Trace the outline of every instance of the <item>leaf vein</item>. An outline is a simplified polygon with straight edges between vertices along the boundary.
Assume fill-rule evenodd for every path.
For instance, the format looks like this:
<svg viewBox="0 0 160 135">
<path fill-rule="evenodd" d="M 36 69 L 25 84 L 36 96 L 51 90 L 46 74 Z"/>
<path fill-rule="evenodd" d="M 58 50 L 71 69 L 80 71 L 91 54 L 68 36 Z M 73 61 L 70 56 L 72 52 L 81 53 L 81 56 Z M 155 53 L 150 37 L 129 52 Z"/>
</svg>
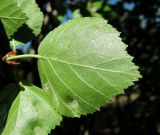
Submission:
<svg viewBox="0 0 160 135">
<path fill-rule="evenodd" d="M 71 109 L 65 102 L 57 93 L 55 90 L 56 95 L 58 96 L 59 100 L 61 100 L 64 105 L 70 110 L 73 115 L 75 115 L 75 114 Z M 52 89 L 54 89 L 49 79 L 48 78 L 46 71 L 44 69 L 43 64 L 41 64 L 43 68 L 43 70 L 45 74 L 47 81 L 48 81 L 51 88 Z"/>
<path fill-rule="evenodd" d="M 97 75 L 108 84 L 114 89 L 118 92 L 118 90 L 113 86 L 111 82 L 105 79 L 100 75 L 96 72 Z"/>
<path fill-rule="evenodd" d="M 44 101 L 47 105 L 49 109 L 50 109 L 53 114 L 54 114 L 53 108 L 52 110 L 51 108 L 45 100 L 39 96 L 37 96 L 34 92 L 30 90 L 30 92 L 43 102 Z"/>
<path fill-rule="evenodd" d="M 47 61 L 51 60 L 56 62 L 63 63 L 68 65 L 79 66 L 77 67 L 88 68 L 93 70 L 97 70 L 106 72 L 117 73 L 126 74 L 132 76 L 137 76 L 137 75 L 125 72 L 112 70 L 103 69 L 103 68 L 94 67 L 87 65 L 78 64 L 76 63 L 68 62 L 61 60 L 56 59 L 47 57 L 43 57 L 46 59 L 47 59 Z"/>
<path fill-rule="evenodd" d="M 96 109 L 95 107 L 83 99 L 76 93 L 75 92 L 75 91 L 70 88 L 61 78 L 55 70 L 51 63 L 49 63 L 51 62 L 47 60 L 53 71 L 62 83 L 64 86 L 68 88 L 68 90 L 69 90 L 75 95 L 83 102 L 87 104 L 93 108 Z"/>
<path fill-rule="evenodd" d="M 92 89 L 97 93 L 103 96 L 108 99 L 109 100 L 111 100 L 107 98 L 109 97 L 105 97 L 107 96 L 105 95 L 96 89 L 90 84 L 83 79 L 76 71 L 77 70 L 74 70 L 72 66 L 69 65 L 70 68 L 77 77 L 84 83 Z"/>
</svg>

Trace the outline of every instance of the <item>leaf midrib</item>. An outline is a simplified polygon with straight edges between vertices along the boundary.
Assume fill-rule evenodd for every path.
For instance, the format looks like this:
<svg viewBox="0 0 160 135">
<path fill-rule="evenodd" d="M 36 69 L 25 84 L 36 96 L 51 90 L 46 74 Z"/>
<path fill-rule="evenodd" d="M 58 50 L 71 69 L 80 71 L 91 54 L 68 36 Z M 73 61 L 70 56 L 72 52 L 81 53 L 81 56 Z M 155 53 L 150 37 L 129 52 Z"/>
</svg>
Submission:
<svg viewBox="0 0 160 135">
<path fill-rule="evenodd" d="M 42 56 L 43 58 L 43 60 L 49 60 L 61 63 L 65 64 L 79 67 L 86 68 L 94 70 L 104 71 L 104 72 L 119 73 L 124 74 L 132 76 L 136 76 L 138 75 L 129 73 L 125 72 L 122 71 L 128 71 L 129 69 L 126 70 L 121 71 L 117 70 L 119 71 L 105 69 L 103 68 L 94 67 L 93 65 L 93 67 L 88 65 L 84 65 L 75 63 L 65 61 L 53 58 L 45 57 L 47 56 Z M 135 69 L 134 68 L 136 69 L 136 67 L 131 67 L 130 69 Z"/>
<path fill-rule="evenodd" d="M 1 19 L 8 19 L 21 20 L 26 20 L 26 18 L 22 18 L 14 17 L 0 16 Z"/>
</svg>

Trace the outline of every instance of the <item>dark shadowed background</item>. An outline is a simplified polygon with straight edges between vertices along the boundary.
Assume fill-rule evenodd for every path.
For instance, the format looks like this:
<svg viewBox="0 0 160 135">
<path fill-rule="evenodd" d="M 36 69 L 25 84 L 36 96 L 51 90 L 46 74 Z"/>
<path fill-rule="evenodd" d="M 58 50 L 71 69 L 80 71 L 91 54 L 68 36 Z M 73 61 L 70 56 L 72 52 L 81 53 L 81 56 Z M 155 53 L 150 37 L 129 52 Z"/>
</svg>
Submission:
<svg viewBox="0 0 160 135">
<path fill-rule="evenodd" d="M 160 61 L 160 0 L 87 0 L 36 0 L 39 6 L 43 12 L 44 16 L 44 21 L 41 33 L 31 41 L 28 41 L 23 48 L 19 48 L 19 53 L 24 53 L 32 51 L 36 51 L 41 40 L 52 30 L 61 24 L 73 18 L 85 16 L 94 16 L 103 17 L 119 31 L 121 32 L 121 36 L 123 40 L 128 46 L 128 53 L 134 57 L 134 62 L 140 67 L 139 69 L 143 78 L 132 86 L 125 90 L 126 95 L 119 95 L 114 98 L 112 102 L 109 103 L 98 112 L 90 115 L 81 117 L 80 119 L 76 118 L 65 118 L 61 124 L 61 126 L 56 128 L 51 134 L 56 135 L 156 135 L 160 134 Z M 10 66 L 1 61 L 0 62 L 0 132 L 2 131 L 7 115 L 8 110 L 18 91 L 15 91 L 16 86 L 11 83 L 16 83 L 20 80 L 27 82 L 31 82 L 38 86 L 41 86 L 36 66 L 36 60 L 24 60 L 19 67 Z M 10 50 L 8 42 L 1 23 L 0 21 L 0 53 L 3 57 Z M 8 87 L 14 88 L 9 90 Z"/>
</svg>

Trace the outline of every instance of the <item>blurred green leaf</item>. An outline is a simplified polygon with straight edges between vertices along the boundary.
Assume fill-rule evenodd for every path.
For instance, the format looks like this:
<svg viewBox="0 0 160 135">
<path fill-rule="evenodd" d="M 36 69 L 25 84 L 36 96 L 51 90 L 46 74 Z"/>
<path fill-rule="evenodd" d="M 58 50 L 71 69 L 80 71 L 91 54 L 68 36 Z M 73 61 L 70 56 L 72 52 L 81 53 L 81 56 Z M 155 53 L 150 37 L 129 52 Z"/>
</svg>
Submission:
<svg viewBox="0 0 160 135">
<path fill-rule="evenodd" d="M 105 5 L 103 9 L 104 13 L 105 12 L 111 11 L 111 9 L 109 5 Z"/>
<path fill-rule="evenodd" d="M 91 4 L 91 8 L 96 8 L 97 11 L 100 7 L 101 9 L 102 3 L 102 1 L 95 1 L 97 2 L 92 2 Z"/>
<path fill-rule="evenodd" d="M 19 87 L 15 84 L 8 84 L 4 89 L 0 91 L 0 135 L 4 127 L 7 117 L 9 109 L 11 105 L 11 104 L 17 95 L 19 91 L 18 88 Z"/>
<path fill-rule="evenodd" d="M 24 43 L 16 40 L 14 40 L 14 41 L 17 47 L 18 46 L 24 45 Z M 14 45 L 12 44 L 14 44 L 12 39 L 10 42 L 10 46 L 13 47 Z"/>
<path fill-rule="evenodd" d="M 73 14 L 73 18 L 78 18 L 82 17 L 81 12 L 80 14 L 80 9 L 75 9 L 77 10 L 74 10 Z"/>
<path fill-rule="evenodd" d="M 97 17 L 102 18 L 103 16 L 99 13 L 93 13 L 95 12 L 91 13 L 92 18 L 93 17 Z"/>
<path fill-rule="evenodd" d="M 160 133 L 160 123 L 157 123 L 157 132 Z"/>
</svg>

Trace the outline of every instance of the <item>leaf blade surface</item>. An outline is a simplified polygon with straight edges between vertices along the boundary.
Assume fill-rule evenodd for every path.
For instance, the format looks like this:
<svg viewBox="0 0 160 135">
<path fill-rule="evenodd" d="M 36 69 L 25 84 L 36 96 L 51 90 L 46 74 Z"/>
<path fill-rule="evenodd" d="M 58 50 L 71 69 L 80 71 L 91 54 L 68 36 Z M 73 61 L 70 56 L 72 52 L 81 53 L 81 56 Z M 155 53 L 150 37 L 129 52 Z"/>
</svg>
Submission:
<svg viewBox="0 0 160 135">
<path fill-rule="evenodd" d="M 108 101 L 110 101 L 115 94 L 123 93 L 124 89 L 131 85 L 133 85 L 133 81 L 137 81 L 140 76 L 138 69 L 132 61 L 133 58 L 127 54 L 126 49 L 127 46 L 123 43 L 119 37 L 119 33 L 110 25 L 104 20 L 100 18 L 90 18 L 80 18 L 74 19 L 62 25 L 50 33 L 42 42 L 39 48 L 38 53 L 45 59 L 39 59 L 38 63 L 42 87 L 50 92 L 53 96 L 52 100 L 54 107 L 60 113 L 67 116 L 74 116 L 78 117 L 83 114 L 91 113 L 97 110 Z"/>
<path fill-rule="evenodd" d="M 33 30 L 33 32 L 36 36 L 40 33 L 42 25 L 43 19 L 43 14 L 40 10 L 40 9 L 35 1 L 36 0 L 14 0 L 17 4 L 18 7 L 25 13 L 28 18 L 28 21 L 27 19 L 26 23 L 31 30 Z"/>
<path fill-rule="evenodd" d="M 3 135 L 40 135 L 38 134 L 48 135 L 51 129 L 55 128 L 56 125 L 59 125 L 62 118 L 61 117 L 51 106 L 50 103 L 50 99 L 46 93 L 46 92 L 35 86 L 23 86 L 25 90 L 26 91 L 21 91 L 14 102 L 10 110 L 5 128 L 2 134 Z"/>
<path fill-rule="evenodd" d="M 5 1 L 1 2 L 0 11 L 0 18 L 3 24 L 7 34 L 9 38 L 13 35 L 22 24 L 26 22 L 27 18 L 28 17 L 24 14 L 26 13 L 23 13 L 13 0 L 3 0 Z"/>
</svg>

